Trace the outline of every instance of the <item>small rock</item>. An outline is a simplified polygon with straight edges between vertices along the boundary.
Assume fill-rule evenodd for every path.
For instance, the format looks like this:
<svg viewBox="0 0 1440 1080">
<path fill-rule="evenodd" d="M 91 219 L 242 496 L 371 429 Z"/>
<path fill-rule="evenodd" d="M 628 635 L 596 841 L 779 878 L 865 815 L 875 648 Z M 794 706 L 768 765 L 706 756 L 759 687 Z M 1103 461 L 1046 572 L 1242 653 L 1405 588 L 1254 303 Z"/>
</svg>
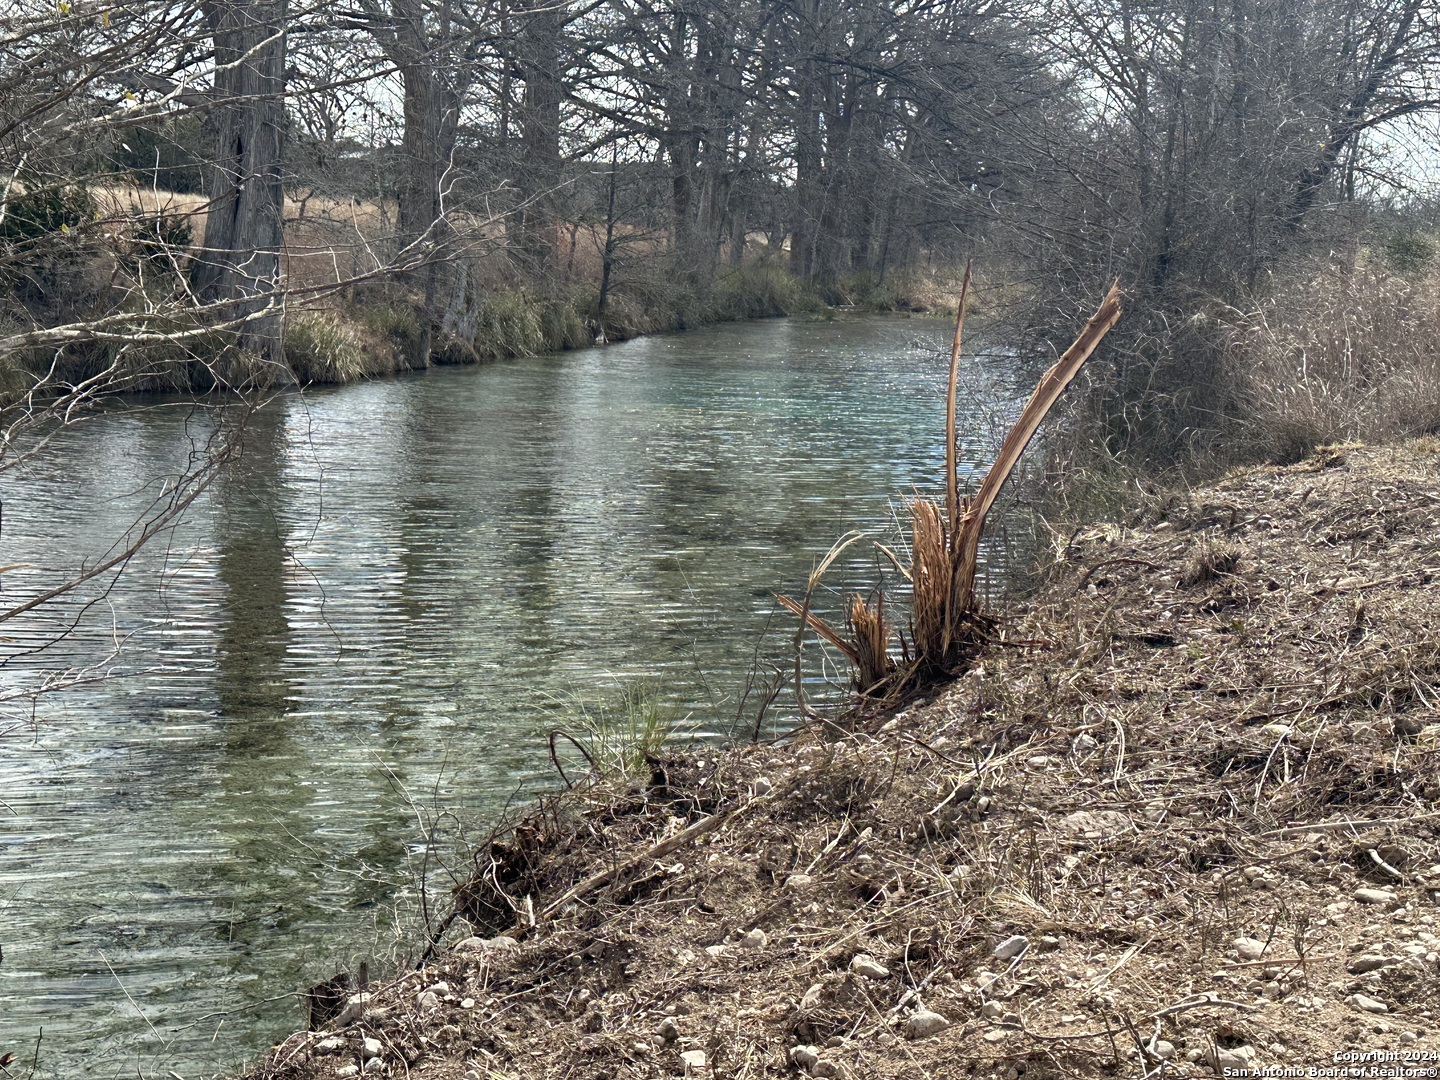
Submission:
<svg viewBox="0 0 1440 1080">
<path fill-rule="evenodd" d="M 825 1078 L 838 1078 L 844 1075 L 843 1066 L 836 1062 L 824 1058 L 815 1063 L 811 1070 L 811 1076 Z"/>
<path fill-rule="evenodd" d="M 1000 1020 L 1005 1014 L 1005 1008 L 999 1001 L 989 1001 L 981 1008 L 981 1013 L 984 1018 L 992 1020 Z"/>
<path fill-rule="evenodd" d="M 1007 1038 L 1009 1032 L 1004 1029 L 993 1029 L 987 1032 L 981 1037 L 986 1041 L 992 1043 L 997 1043 Z"/>
<path fill-rule="evenodd" d="M 1389 906 L 1397 903 L 1397 896 L 1388 890 L 1364 887 L 1356 889 L 1352 895 L 1356 901 L 1368 904 Z"/>
<path fill-rule="evenodd" d="M 684 1069 L 684 1076 L 689 1077 L 703 1075 L 707 1067 L 707 1057 L 705 1052 L 701 1050 L 691 1050 L 682 1052 L 680 1056 Z"/>
<path fill-rule="evenodd" d="M 785 888 L 796 890 L 804 889 L 812 884 L 814 880 L 812 875 L 801 873 L 796 873 L 788 876 L 784 883 Z"/>
<path fill-rule="evenodd" d="M 661 1039 L 667 1044 L 673 1043 L 678 1039 L 680 1034 L 678 1026 L 673 1017 L 666 1017 L 661 1022 L 658 1028 L 658 1033 Z"/>
<path fill-rule="evenodd" d="M 502 935 L 492 938 L 468 937 L 456 943 L 454 949 L 459 952 L 476 952 L 485 953 L 510 949 L 518 947 L 518 942 L 510 937 Z"/>
<path fill-rule="evenodd" d="M 1072 749 L 1074 753 L 1078 755 L 1090 752 L 1099 746 L 1098 741 L 1093 737 L 1087 733 L 1080 733 L 1072 742 Z"/>
<path fill-rule="evenodd" d="M 336 1069 L 335 1076 L 339 1078 L 346 1078 L 359 1075 L 360 1071 L 360 1066 L 353 1064 L 347 1064 Z"/>
<path fill-rule="evenodd" d="M 1122 812 L 1110 810 L 1086 811 L 1081 810 L 1067 815 L 1056 824 L 1060 831 L 1073 835 L 1096 839 L 1102 839 L 1112 837 L 1130 829 L 1131 825 L 1130 819 Z"/>
<path fill-rule="evenodd" d="M 1354 975 L 1378 970 L 1395 965 L 1400 960 L 1396 957 L 1373 954 L 1362 954 L 1351 958 L 1347 965 L 1347 970 Z"/>
<path fill-rule="evenodd" d="M 738 943 L 741 948 L 754 950 L 764 948 L 768 943 L 768 937 L 762 929 L 755 928 L 744 935 Z"/>
<path fill-rule="evenodd" d="M 384 1068 L 384 1064 L 381 1058 L 377 1057 L 365 1062 L 361 1070 L 362 1073 L 378 1073 Z"/>
<path fill-rule="evenodd" d="M 442 998 L 452 993 L 449 983 L 444 981 L 438 981 L 426 989 L 426 992 L 433 993 Z"/>
<path fill-rule="evenodd" d="M 817 1062 L 819 1058 L 817 1048 L 811 1045 L 800 1045 L 791 1049 L 789 1056 L 792 1063 L 803 1072 L 809 1072 Z"/>
<path fill-rule="evenodd" d="M 823 990 L 823 984 L 817 983 L 809 987 L 800 1002 L 800 1009 L 802 1013 L 812 1011 L 819 1006 Z"/>
<path fill-rule="evenodd" d="M 1052 762 L 1052 758 L 1047 755 L 1036 755 L 1027 759 L 1027 764 L 1033 768 L 1042 769 L 1048 768 Z"/>
<path fill-rule="evenodd" d="M 1156 1060 L 1167 1061 L 1173 1059 L 1176 1053 L 1176 1047 L 1170 1042 L 1164 1040 L 1160 1040 L 1153 1043 L 1149 1048 L 1150 1053 Z"/>
<path fill-rule="evenodd" d="M 367 1060 L 371 1058 L 377 1057 L 383 1052 L 383 1045 L 380 1040 L 370 1037 L 364 1037 L 361 1041 L 360 1051 L 362 1060 Z"/>
<path fill-rule="evenodd" d="M 726 948 L 722 943 L 717 945 L 707 946 L 704 951 L 712 958 L 717 958 L 725 954 Z"/>
<path fill-rule="evenodd" d="M 852 960 L 850 968 L 852 972 L 865 978 L 876 980 L 888 978 L 890 973 L 886 967 L 867 954 L 857 954 Z"/>
<path fill-rule="evenodd" d="M 1370 1013 L 1386 1013 L 1390 1010 L 1385 1003 L 1363 994 L 1356 993 L 1347 999 L 1348 1003 L 1360 1010 Z"/>
<path fill-rule="evenodd" d="M 346 1005 L 337 1016 L 334 1022 L 335 1027 L 344 1027 L 361 1019 L 370 1011 L 371 993 L 360 993 L 349 997 Z"/>
<path fill-rule="evenodd" d="M 315 1044 L 315 1051 L 323 1054 L 336 1053 L 341 1051 L 346 1047 L 346 1042 L 342 1037 L 333 1036 L 321 1040 Z"/>
<path fill-rule="evenodd" d="M 1213 1057 L 1212 1065 L 1224 1076 L 1226 1069 L 1243 1070 L 1250 1069 L 1257 1053 L 1253 1047 L 1247 1044 L 1228 1049 L 1217 1049 Z"/>
<path fill-rule="evenodd" d="M 433 992 L 428 990 L 419 995 L 418 1002 L 419 1008 L 425 1011 L 429 1011 L 438 1008 L 440 1004 L 440 997 Z"/>
<path fill-rule="evenodd" d="M 467 997 L 461 1000 L 460 1007 L 465 1010 L 469 1010 L 473 1008 L 475 1004 L 475 999 Z"/>
<path fill-rule="evenodd" d="M 1258 939 L 1247 937 L 1240 937 L 1233 942 L 1233 948 L 1237 956 L 1244 961 L 1255 961 L 1261 959 L 1266 949 L 1266 944 Z"/>
<path fill-rule="evenodd" d="M 944 1030 L 950 1026 L 950 1022 L 941 1014 L 922 1008 L 908 1016 L 905 1026 L 905 1033 L 906 1037 L 913 1040 L 930 1036 Z"/>
<path fill-rule="evenodd" d="M 1049 952 L 1059 949 L 1061 945 L 1061 938 L 1051 935 L 1047 935 L 1039 938 L 1036 946 L 1042 951 Z"/>
<path fill-rule="evenodd" d="M 1403 1044 L 1412 1044 L 1418 1041 L 1419 1037 L 1417 1033 L 1410 1031 L 1406 1031 L 1399 1034 L 1399 1041 Z"/>
<path fill-rule="evenodd" d="M 756 796 L 762 796 L 769 793 L 773 788 L 773 782 L 766 776 L 761 775 L 753 781 L 752 787 Z"/>
<path fill-rule="evenodd" d="M 993 955 L 995 959 L 1002 961 L 1008 961 L 1024 952 L 1029 946 L 1029 939 L 1022 935 L 1014 935 L 1001 942 L 994 948 Z"/>
</svg>

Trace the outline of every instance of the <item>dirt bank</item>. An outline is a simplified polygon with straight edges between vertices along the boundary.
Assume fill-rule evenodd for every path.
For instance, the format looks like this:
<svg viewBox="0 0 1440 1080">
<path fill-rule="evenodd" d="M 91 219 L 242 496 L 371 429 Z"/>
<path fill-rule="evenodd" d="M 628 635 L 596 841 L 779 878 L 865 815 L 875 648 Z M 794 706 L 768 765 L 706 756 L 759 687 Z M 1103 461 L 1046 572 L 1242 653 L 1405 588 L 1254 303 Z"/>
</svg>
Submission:
<svg viewBox="0 0 1440 1080">
<path fill-rule="evenodd" d="M 1089 529 L 1066 542 L 1049 583 L 975 670 L 923 703 L 853 733 L 806 732 L 786 744 L 668 758 L 644 790 L 601 786 L 549 800 L 513 832 L 481 853 L 447 941 L 475 935 L 426 966 L 353 1001 L 346 1025 L 287 1038 L 251 1075 L 273 1079 L 348 1076 L 361 1069 L 388 1076 L 515 1078 L 1107 1076 L 1207 1075 L 1231 1065 L 1335 1068 L 1337 1053 L 1366 1049 L 1416 1055 L 1386 1067 L 1435 1068 L 1440 874 L 1440 593 L 1440 442 L 1424 441 L 1400 449 L 1335 449 L 1294 467 L 1253 470 L 1187 496 L 1157 500 L 1131 525 Z"/>
</svg>

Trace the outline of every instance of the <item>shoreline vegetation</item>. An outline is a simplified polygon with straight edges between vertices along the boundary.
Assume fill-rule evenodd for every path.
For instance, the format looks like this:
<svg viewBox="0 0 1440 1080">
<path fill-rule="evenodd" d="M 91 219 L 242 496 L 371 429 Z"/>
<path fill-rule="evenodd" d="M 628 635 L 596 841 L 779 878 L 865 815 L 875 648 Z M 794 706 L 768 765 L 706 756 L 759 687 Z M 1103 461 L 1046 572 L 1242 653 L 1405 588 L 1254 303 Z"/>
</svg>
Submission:
<svg viewBox="0 0 1440 1080">
<path fill-rule="evenodd" d="M 454 1078 L 817 1077 L 1023 1076 L 1218 1075 L 1226 1068 L 1322 1066 L 1344 1051 L 1440 1052 L 1430 991 L 1440 959 L 1440 820 L 1429 808 L 1440 795 L 1440 639 L 1433 587 L 1440 442 L 1429 437 L 1390 447 L 1328 446 L 1295 464 L 1250 467 L 1188 492 L 1149 495 L 1121 521 L 1057 535 L 1045 582 L 958 679 L 881 716 L 805 727 L 770 744 L 650 752 L 645 769 L 600 776 L 534 803 L 480 845 L 422 964 L 349 987 L 310 1031 L 289 1036 L 246 1075 L 255 1080 L 314 1080 L 366 1073 Z"/>
<path fill-rule="evenodd" d="M 77 186 L 10 196 L 5 229 L 30 259 L 22 283 L 50 322 L 102 317 L 115 323 L 115 333 L 83 329 L 70 337 L 23 325 L 15 312 L 0 311 L 4 392 L 13 400 L 94 386 L 91 394 L 268 390 L 279 386 L 340 384 L 436 366 L 461 365 L 557 352 L 728 321 L 851 310 L 865 313 L 950 314 L 958 272 L 851 273 L 825 283 L 799 278 L 785 266 L 788 255 L 755 236 L 744 260 L 700 270 L 642 237 L 627 238 L 627 257 L 610 256 L 593 229 L 574 225 L 567 258 L 557 263 L 562 226 L 537 267 L 493 239 L 480 244 L 483 253 L 445 266 L 446 299 L 433 294 L 441 279 L 434 265 L 406 274 L 377 264 L 372 250 L 388 243 L 384 228 L 394 209 L 365 202 L 287 199 L 287 238 L 279 260 L 285 270 L 279 360 L 243 347 L 242 328 L 216 326 L 214 314 L 177 315 L 135 332 L 128 309 L 150 309 L 186 292 L 204 251 L 196 242 L 206 229 L 207 205 L 197 196 Z M 347 214 L 360 238 L 344 235 Z"/>
<path fill-rule="evenodd" d="M 610 293 L 603 312 L 593 285 L 508 286 L 487 291 L 477 301 L 468 336 L 450 335 L 433 343 L 426 354 L 423 322 L 418 305 L 403 299 L 374 303 L 350 302 L 322 310 L 303 310 L 286 321 L 285 354 L 300 385 L 344 383 L 428 367 L 473 364 L 576 349 L 720 323 L 772 317 L 827 314 L 842 310 L 873 314 L 954 314 L 944 301 L 942 281 L 907 280 L 901 285 L 860 274 L 823 290 L 794 277 L 774 260 L 761 259 L 722 271 L 711 284 L 667 284 L 659 280 L 621 285 Z"/>
</svg>

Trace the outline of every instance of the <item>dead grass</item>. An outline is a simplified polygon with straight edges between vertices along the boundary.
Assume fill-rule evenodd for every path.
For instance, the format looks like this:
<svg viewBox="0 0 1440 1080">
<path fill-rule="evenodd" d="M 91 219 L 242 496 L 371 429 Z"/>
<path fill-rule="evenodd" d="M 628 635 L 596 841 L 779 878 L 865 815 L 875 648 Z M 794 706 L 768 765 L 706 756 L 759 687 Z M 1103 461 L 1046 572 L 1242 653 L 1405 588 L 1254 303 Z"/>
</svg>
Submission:
<svg viewBox="0 0 1440 1080">
<path fill-rule="evenodd" d="M 1418 282 L 1374 268 L 1331 263 L 1315 271 L 1294 273 L 1265 304 L 1239 323 L 1228 362 L 1238 390 L 1241 441 L 1260 455 L 1281 462 L 1297 461 L 1319 445 L 1357 439 L 1375 442 L 1424 434 L 1440 426 L 1440 283 L 1434 276 Z"/>
<path fill-rule="evenodd" d="M 545 801 L 480 851 L 444 940 L 506 932 L 518 945 L 460 947 L 386 983 L 343 1030 L 292 1035 L 250 1074 L 258 1080 L 329 1078 L 361 1058 L 361 1036 L 375 1039 L 382 1075 L 588 1080 L 682 1076 L 682 1053 L 706 1055 L 688 1076 L 906 1078 L 1160 1076 L 1212 1076 L 1223 1051 L 1264 1066 L 1330 1067 L 1338 1050 L 1440 1052 L 1435 1022 L 1440 865 L 1440 601 L 1436 597 L 1440 462 L 1433 441 L 1396 449 L 1350 448 L 1290 467 L 1253 469 L 1184 496 L 1156 497 L 1130 525 L 1094 528 L 1064 540 L 1050 582 L 970 671 L 937 695 L 862 731 L 804 731 L 789 744 L 659 755 L 639 782 L 602 784 Z M 937 1034 L 913 1038 L 920 1008 L 943 1017 Z M 1214 572 L 1187 584 L 1198 553 Z M 1386 1013 L 1361 1011 L 1355 993 L 1380 1001 Z"/>
</svg>

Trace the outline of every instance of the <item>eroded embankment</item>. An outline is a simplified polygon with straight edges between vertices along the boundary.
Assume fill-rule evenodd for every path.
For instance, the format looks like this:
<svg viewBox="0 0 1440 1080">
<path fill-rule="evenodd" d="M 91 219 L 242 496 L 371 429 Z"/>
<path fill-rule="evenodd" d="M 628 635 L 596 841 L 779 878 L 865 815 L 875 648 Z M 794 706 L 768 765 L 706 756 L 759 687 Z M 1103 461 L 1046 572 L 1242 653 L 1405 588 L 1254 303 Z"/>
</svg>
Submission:
<svg viewBox="0 0 1440 1080">
<path fill-rule="evenodd" d="M 1236 1065 L 1333 1068 L 1342 1050 L 1406 1051 L 1434 1066 L 1440 874 L 1440 593 L 1440 444 L 1333 451 L 1294 467 L 1260 469 L 1152 506 L 1133 526 L 1090 529 L 1069 541 L 1047 586 L 974 671 L 870 731 L 801 734 L 791 744 L 671 757 L 644 790 L 601 787 L 552 799 L 477 859 L 482 871 L 458 899 L 479 937 L 506 934 L 518 944 L 470 941 L 356 1003 L 347 1026 L 291 1036 L 253 1074 L 260 1078 L 334 1077 L 366 1069 L 389 1076 L 550 1078 L 836 1076 L 860 1078 L 1158 1075 L 1208 1075 Z"/>
</svg>

